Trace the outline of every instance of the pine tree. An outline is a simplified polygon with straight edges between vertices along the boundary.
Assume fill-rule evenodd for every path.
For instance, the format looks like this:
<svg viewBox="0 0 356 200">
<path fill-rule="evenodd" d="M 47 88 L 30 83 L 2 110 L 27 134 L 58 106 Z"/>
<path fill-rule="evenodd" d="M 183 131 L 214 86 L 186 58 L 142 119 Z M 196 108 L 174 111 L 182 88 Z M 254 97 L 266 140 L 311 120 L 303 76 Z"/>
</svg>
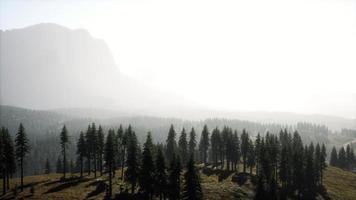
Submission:
<svg viewBox="0 0 356 200">
<path fill-rule="evenodd" d="M 321 152 L 320 167 L 320 177 L 321 185 L 323 185 L 323 170 L 325 170 L 327 166 L 326 163 L 326 156 L 327 156 L 326 152 L 326 148 L 324 144 L 322 146 Z"/>
<path fill-rule="evenodd" d="M 3 195 L 7 194 L 6 193 L 6 174 L 5 159 L 5 155 L 4 150 L 5 152 L 5 147 L 4 132 L 4 127 L 1 128 L 0 137 L 0 169 L 2 173 L 3 183 Z"/>
<path fill-rule="evenodd" d="M 254 145 L 252 141 L 253 140 L 249 140 L 248 146 L 247 159 L 247 165 L 250 169 L 250 174 L 252 174 L 252 170 L 255 165 L 255 152 Z"/>
<path fill-rule="evenodd" d="M 160 148 L 159 146 L 158 148 L 156 160 L 155 180 L 155 191 L 158 193 L 160 200 L 165 199 L 167 187 L 167 179 L 166 166 L 164 157 L 161 146 Z M 173 160 L 173 157 L 172 158 Z"/>
<path fill-rule="evenodd" d="M 88 126 L 85 136 L 85 141 L 87 162 L 88 166 L 87 165 L 88 171 L 88 175 L 92 174 L 91 173 L 91 163 L 93 154 L 92 149 L 92 132 L 91 125 L 88 125 Z"/>
<path fill-rule="evenodd" d="M 207 165 L 208 152 L 209 144 L 209 132 L 207 126 L 208 125 L 204 125 L 204 126 L 201 137 L 199 146 L 202 157 L 202 160 L 205 165 Z"/>
<path fill-rule="evenodd" d="M 10 176 L 12 176 L 12 174 L 16 172 L 16 161 L 14 148 L 14 144 L 10 134 L 9 133 L 8 129 L 4 128 L 3 132 L 4 156 L 5 168 L 6 174 L 5 172 L 6 178 L 6 185 L 7 189 L 10 189 Z"/>
<path fill-rule="evenodd" d="M 68 134 L 67 130 L 65 125 L 64 125 L 61 132 L 60 137 L 61 152 L 63 156 L 63 179 L 67 178 L 66 177 L 67 165 L 66 167 L 67 162 L 66 157 L 66 149 L 69 141 Z"/>
<path fill-rule="evenodd" d="M 196 134 L 194 128 L 192 128 L 190 134 L 189 145 L 188 143 L 189 147 L 189 156 L 192 156 L 193 155 L 194 157 L 196 145 Z"/>
<path fill-rule="evenodd" d="M 180 136 L 178 143 L 179 153 L 181 159 L 182 157 L 183 163 L 184 164 L 186 162 L 189 157 L 188 146 L 187 137 L 184 127 L 183 129 Z"/>
<path fill-rule="evenodd" d="M 104 134 L 101 126 L 99 126 L 97 133 L 97 150 L 98 164 L 101 177 L 103 173 L 103 163 L 104 145 Z M 114 132 L 112 136 L 113 138 L 113 144 L 115 144 L 115 138 Z"/>
<path fill-rule="evenodd" d="M 214 166 L 217 166 L 218 164 L 218 160 L 220 153 L 220 147 L 221 143 L 220 132 L 218 128 L 216 127 L 213 131 L 211 135 L 211 149 L 213 158 Z"/>
<path fill-rule="evenodd" d="M 345 169 L 347 164 L 346 155 L 345 149 L 342 147 L 341 147 L 338 154 L 338 159 L 337 164 L 338 162 L 337 166 L 343 169 Z"/>
<path fill-rule="evenodd" d="M 15 149 L 16 154 L 15 154 L 20 166 L 20 170 L 21 186 L 21 191 L 23 191 L 23 179 L 24 175 L 23 172 L 24 168 L 23 167 L 24 163 L 24 159 L 27 153 L 29 153 L 30 148 L 28 139 L 27 138 L 25 131 L 25 129 L 22 124 L 21 122 L 16 136 L 15 143 L 16 151 Z"/>
<path fill-rule="evenodd" d="M 77 143 L 77 152 L 76 152 L 78 156 L 78 160 L 80 165 L 80 177 L 83 177 L 83 164 L 84 158 L 86 155 L 86 143 L 83 132 L 81 132 Z"/>
<path fill-rule="evenodd" d="M 337 151 L 335 147 L 335 146 L 332 148 L 330 160 L 330 165 L 333 166 L 338 166 L 338 156 Z"/>
<path fill-rule="evenodd" d="M 90 137 L 89 147 L 91 150 L 92 156 L 93 156 L 94 174 L 94 178 L 98 177 L 97 176 L 97 160 L 98 150 L 97 146 L 98 142 L 98 138 L 97 131 L 95 123 L 92 123 L 91 129 L 90 132 L 91 132 Z"/>
<path fill-rule="evenodd" d="M 189 161 L 187 166 L 187 170 L 184 175 L 184 183 L 182 195 L 182 199 L 185 200 L 202 200 L 203 198 L 202 187 L 201 189 L 200 179 L 198 175 L 198 171 L 196 169 L 194 165 L 194 160 L 192 156 Z"/>
<path fill-rule="evenodd" d="M 173 159 L 170 164 L 168 180 L 169 180 L 168 189 L 168 196 L 170 200 L 176 200 L 180 199 L 180 188 L 181 182 L 180 177 L 182 169 L 179 156 L 175 156 L 174 154 Z"/>
<path fill-rule="evenodd" d="M 46 159 L 45 168 L 45 174 L 50 174 L 51 172 L 51 168 L 50 163 L 48 158 Z"/>
<path fill-rule="evenodd" d="M 243 163 L 243 170 L 244 174 L 246 172 L 247 160 L 248 153 L 249 149 L 249 136 L 245 129 L 243 129 L 243 131 L 241 135 L 241 151 Z"/>
<path fill-rule="evenodd" d="M 114 138 L 114 131 L 112 131 L 110 130 L 107 136 L 105 145 L 104 150 L 104 154 L 105 164 L 108 170 L 109 176 L 109 188 L 108 193 L 109 199 L 112 195 L 112 174 L 113 170 L 114 154 L 114 146 L 113 142 Z"/>
<path fill-rule="evenodd" d="M 174 129 L 173 125 L 171 125 L 166 142 L 166 155 L 165 153 L 168 162 L 171 162 L 172 158 L 173 158 L 173 154 L 175 154 L 177 145 L 175 139 L 176 134 Z"/>
<path fill-rule="evenodd" d="M 152 154 L 152 139 L 151 134 L 152 133 L 148 132 L 142 155 L 143 156 L 142 161 L 142 165 L 139 176 L 139 182 L 140 188 L 144 193 L 146 197 L 146 199 L 152 199 L 153 194 L 154 174 L 153 175 L 154 169 L 154 164 Z"/>
<path fill-rule="evenodd" d="M 126 160 L 127 166 L 126 177 L 128 181 L 131 185 L 131 192 L 134 193 L 136 186 L 138 177 L 139 169 L 139 165 L 137 156 L 138 150 L 137 140 L 135 132 L 134 132 L 131 130 L 130 129 L 128 136 L 127 158 L 127 162 Z"/>
</svg>

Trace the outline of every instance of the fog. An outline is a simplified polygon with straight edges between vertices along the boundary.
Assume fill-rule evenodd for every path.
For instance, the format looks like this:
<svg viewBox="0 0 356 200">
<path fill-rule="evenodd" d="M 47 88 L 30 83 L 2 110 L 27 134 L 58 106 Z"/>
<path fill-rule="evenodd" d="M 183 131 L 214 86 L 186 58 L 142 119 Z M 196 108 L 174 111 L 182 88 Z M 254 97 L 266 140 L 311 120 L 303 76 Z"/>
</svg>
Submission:
<svg viewBox="0 0 356 200">
<path fill-rule="evenodd" d="M 174 107 L 179 111 L 181 106 L 203 110 L 215 110 L 232 112 L 247 111 L 295 112 L 299 113 L 333 115 L 348 118 L 356 118 L 356 33 L 356 12 L 355 1 L 347 0 L 303 0 L 299 1 L 279 0 L 263 1 L 107 1 L 103 2 L 85 1 L 25 1 L 1 1 L 0 6 L 0 29 L 7 30 L 46 22 L 55 23 L 73 29 L 85 29 L 95 38 L 101 39 L 107 46 L 121 77 L 130 81 L 122 81 L 117 93 L 112 93 L 115 103 L 110 105 L 132 106 L 138 109 L 150 110 L 152 104 Z M 33 106 L 31 102 L 25 107 L 50 108 L 69 106 L 78 107 L 82 102 L 71 105 L 64 99 L 60 105 L 56 106 L 56 100 L 50 99 L 53 104 L 46 107 L 41 105 Z M 126 99 L 126 103 L 116 102 L 120 96 L 120 88 L 124 88 L 128 91 L 123 93 Z M 104 79 L 98 79 L 97 87 L 102 89 L 107 87 Z M 93 70 L 92 77 L 99 71 Z M 91 103 L 84 106 L 96 106 Z M 2 55 L 7 50 L 2 48 Z"/>
</svg>

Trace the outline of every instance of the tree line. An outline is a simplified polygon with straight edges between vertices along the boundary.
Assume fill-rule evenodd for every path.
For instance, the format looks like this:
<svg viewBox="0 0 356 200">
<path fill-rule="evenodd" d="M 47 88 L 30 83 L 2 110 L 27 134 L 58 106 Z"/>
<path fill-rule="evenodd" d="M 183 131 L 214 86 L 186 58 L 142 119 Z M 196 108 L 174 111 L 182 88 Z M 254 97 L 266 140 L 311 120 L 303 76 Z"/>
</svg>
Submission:
<svg viewBox="0 0 356 200">
<path fill-rule="evenodd" d="M 332 148 L 332 150 L 330 156 L 330 165 L 333 166 L 341 168 L 347 170 L 353 170 L 356 166 L 356 160 L 354 152 L 349 143 L 346 147 L 346 151 L 343 145 L 339 150 L 338 153 L 335 147 Z"/>
<path fill-rule="evenodd" d="M 279 131 L 279 135 L 267 133 L 253 138 L 244 128 L 241 133 L 225 125 L 221 130 L 217 127 L 210 132 L 207 125 L 203 127 L 198 144 L 195 129 L 191 128 L 189 132 L 183 127 L 177 140 L 177 132 L 172 124 L 169 130 L 167 138 L 165 143 L 154 143 L 151 132 L 147 133 L 145 142 L 141 145 L 138 141 L 136 134 L 131 125 L 126 128 L 110 129 L 105 134 L 102 127 L 93 123 L 88 126 L 86 132 L 81 132 L 76 144 L 77 148 L 77 161 L 76 167 L 82 178 L 85 173 L 96 176 L 108 175 L 108 196 L 112 196 L 112 180 L 116 175 L 117 169 L 121 169 L 119 178 L 129 183 L 131 194 L 140 194 L 143 199 L 152 199 L 156 196 L 160 199 L 202 199 L 203 195 L 198 170 L 194 164 L 201 163 L 207 168 L 239 172 L 241 165 L 243 174 L 251 176 L 255 180 L 256 188 L 256 199 L 284 199 L 288 198 L 313 199 L 322 187 L 323 179 L 323 171 L 326 166 L 326 149 L 324 144 L 315 144 L 304 145 L 298 132 L 290 133 L 287 129 Z M 24 128 L 21 123 L 14 144 L 5 141 L 13 141 L 4 127 L 1 131 L 1 138 L 11 138 L 1 140 L 1 161 L 8 160 L 4 151 L 9 149 L 14 152 L 12 162 L 2 162 L 1 168 L 4 182 L 8 180 L 14 167 L 6 167 L 15 163 L 15 158 L 22 172 L 23 170 L 23 159 L 29 151 L 29 147 Z M 63 173 L 62 180 L 65 181 L 68 169 L 67 152 L 67 146 L 70 142 L 70 137 L 67 129 L 64 125 L 59 135 L 59 142 L 62 157 L 57 163 Z M 50 164 L 48 159 L 45 164 L 48 172 L 50 172 Z M 16 148 L 5 148 L 5 143 Z M 21 188 L 23 185 L 23 173 L 21 173 Z"/>
</svg>

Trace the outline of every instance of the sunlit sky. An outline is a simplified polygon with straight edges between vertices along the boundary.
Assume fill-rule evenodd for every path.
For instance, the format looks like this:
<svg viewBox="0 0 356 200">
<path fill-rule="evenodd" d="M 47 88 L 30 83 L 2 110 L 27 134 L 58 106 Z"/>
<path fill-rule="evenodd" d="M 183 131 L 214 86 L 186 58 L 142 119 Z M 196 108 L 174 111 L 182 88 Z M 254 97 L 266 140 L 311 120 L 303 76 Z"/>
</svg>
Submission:
<svg viewBox="0 0 356 200">
<path fill-rule="evenodd" d="M 11 1 L 1 0 L 0 5 L 0 29 L 20 28 L 39 23 L 47 22 L 56 23 L 73 29 L 82 28 L 88 30 L 92 36 L 106 41 L 121 72 L 142 83 L 162 91 L 166 91 L 188 101 L 208 108 L 235 111 L 275 111 L 324 114 L 356 118 L 356 1 L 352 0 L 234 0 L 201 1 L 189 0 L 171 1 L 167 0 L 87 1 Z"/>
</svg>

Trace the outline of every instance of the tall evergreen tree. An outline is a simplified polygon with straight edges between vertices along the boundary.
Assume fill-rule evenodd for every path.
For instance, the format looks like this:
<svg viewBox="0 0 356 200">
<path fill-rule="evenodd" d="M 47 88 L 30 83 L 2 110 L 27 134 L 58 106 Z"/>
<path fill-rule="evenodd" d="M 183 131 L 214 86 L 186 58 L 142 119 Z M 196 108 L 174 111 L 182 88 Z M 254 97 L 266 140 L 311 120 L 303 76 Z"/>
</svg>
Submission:
<svg viewBox="0 0 356 200">
<path fill-rule="evenodd" d="M 215 166 L 219 165 L 218 164 L 218 161 L 220 153 L 220 147 L 221 143 L 220 132 L 218 128 L 217 127 L 212 131 L 211 138 L 211 148 L 213 160 Z"/>
<path fill-rule="evenodd" d="M 192 156 L 189 161 L 187 166 L 187 170 L 184 175 L 184 183 L 182 195 L 182 199 L 185 200 L 201 200 L 203 199 L 203 195 L 199 177 L 198 172 L 196 169 L 194 165 L 194 160 Z"/>
<path fill-rule="evenodd" d="M 345 169 L 347 165 L 346 154 L 345 150 L 342 146 L 339 151 L 338 156 L 337 166 L 343 169 Z"/>
<path fill-rule="evenodd" d="M 93 154 L 92 149 L 93 151 L 92 145 L 93 147 L 92 137 L 93 139 L 92 134 L 92 130 L 91 125 L 88 125 L 88 127 L 85 135 L 86 153 L 87 161 L 88 167 L 87 165 L 88 171 L 88 175 L 92 174 L 91 173 L 91 165 Z"/>
<path fill-rule="evenodd" d="M 3 133 L 3 137 L 4 149 L 3 154 L 4 152 L 5 172 L 6 170 L 5 176 L 6 174 L 6 188 L 9 189 L 10 189 L 10 176 L 12 176 L 12 174 L 16 172 L 16 161 L 14 148 L 14 144 L 11 136 L 7 128 L 4 128 Z"/>
<path fill-rule="evenodd" d="M 99 126 L 97 133 L 97 152 L 98 164 L 101 177 L 103 173 L 103 164 L 104 146 L 105 144 L 104 139 L 104 135 L 103 130 L 101 126 Z M 113 142 L 114 148 L 115 146 L 115 142 L 116 138 L 115 135 L 115 131 L 112 136 Z M 113 165 L 115 164 L 114 162 Z M 115 154 L 114 155 L 115 157 Z"/>
<path fill-rule="evenodd" d="M 330 160 L 330 165 L 333 166 L 337 166 L 338 164 L 338 157 L 337 150 L 336 150 L 335 146 L 332 148 Z"/>
<path fill-rule="evenodd" d="M 184 127 L 183 129 L 180 136 L 178 143 L 179 155 L 181 159 L 182 157 L 183 163 L 184 164 L 186 162 L 189 157 L 188 146 L 187 137 Z"/>
<path fill-rule="evenodd" d="M 67 165 L 66 167 L 67 162 L 66 157 L 66 151 L 69 140 L 68 136 L 68 132 L 65 125 L 64 125 L 61 132 L 60 137 L 61 152 L 63 156 L 63 176 L 64 180 L 66 177 Z"/>
<path fill-rule="evenodd" d="M 207 163 L 208 154 L 209 142 L 209 133 L 207 125 L 204 125 L 201 137 L 199 146 L 202 158 L 203 163 L 206 165 Z"/>
<path fill-rule="evenodd" d="M 166 142 L 166 157 L 168 162 L 172 162 L 171 161 L 173 157 L 173 154 L 175 154 L 177 145 L 175 139 L 176 135 L 173 124 L 172 126 L 171 124 Z"/>
<path fill-rule="evenodd" d="M 321 152 L 320 167 L 320 176 L 321 186 L 323 183 L 323 172 L 327 166 L 326 163 L 326 159 L 327 155 L 326 152 L 326 148 L 324 144 L 322 146 Z"/>
<path fill-rule="evenodd" d="M 179 156 L 175 156 L 174 154 L 173 159 L 170 164 L 168 180 L 169 180 L 168 187 L 168 196 L 170 200 L 179 200 L 180 198 L 180 189 L 181 181 L 180 177 L 182 169 Z"/>
<path fill-rule="evenodd" d="M 114 131 L 112 130 L 111 129 L 108 133 L 105 144 L 104 150 L 104 154 L 105 164 L 108 170 L 109 176 L 109 186 L 108 195 L 110 199 L 112 195 L 112 176 L 114 160 L 114 146 L 113 141 L 115 136 L 114 135 Z"/>
<path fill-rule="evenodd" d="M 243 171 L 245 174 L 246 170 L 247 162 L 247 158 L 249 150 L 249 140 L 250 142 L 249 136 L 246 130 L 244 128 L 243 131 L 241 135 L 241 152 L 243 163 Z"/>
<path fill-rule="evenodd" d="M 24 172 L 24 160 L 25 156 L 29 153 L 30 148 L 26 133 L 25 134 L 25 129 L 22 124 L 21 122 L 16 136 L 15 143 L 16 150 L 14 151 L 16 152 L 15 154 L 20 166 L 20 171 L 21 187 L 21 191 L 23 191 L 23 182 Z"/>
<path fill-rule="evenodd" d="M 0 169 L 2 173 L 3 183 L 3 195 L 7 194 L 6 193 L 6 172 L 5 159 L 5 155 L 4 150 L 5 152 L 5 147 L 4 133 L 4 129 L 2 126 L 0 134 Z"/>
<path fill-rule="evenodd" d="M 142 161 L 142 165 L 139 176 L 139 181 L 140 189 L 144 192 L 146 199 L 152 199 L 153 195 L 154 187 L 153 189 L 154 179 L 154 164 L 151 149 L 152 151 L 152 139 L 151 134 L 152 133 L 148 132 L 142 155 L 143 156 Z"/>
<path fill-rule="evenodd" d="M 83 132 L 81 132 L 77 143 L 77 152 L 76 152 L 78 156 L 78 160 L 80 165 L 80 177 L 83 177 L 83 166 L 84 158 L 86 155 L 86 143 L 85 138 Z"/>
<path fill-rule="evenodd" d="M 248 145 L 247 160 L 247 165 L 250 169 L 250 174 L 252 174 L 252 170 L 255 165 L 255 150 L 254 145 L 251 139 L 250 138 Z"/>
<path fill-rule="evenodd" d="M 131 131 L 130 132 L 128 136 L 127 159 L 126 164 L 127 162 L 127 166 L 126 177 L 128 181 L 131 185 L 131 192 L 134 193 L 135 191 L 136 186 L 138 177 L 139 169 L 138 157 L 137 152 L 138 154 L 138 149 L 137 138 L 135 132 Z"/>
<path fill-rule="evenodd" d="M 165 199 L 167 191 L 167 179 L 166 166 L 164 157 L 161 146 L 160 148 L 159 146 L 158 148 L 156 160 L 155 180 L 155 190 L 159 196 L 160 200 Z M 173 160 L 173 155 L 172 158 Z"/>
<path fill-rule="evenodd" d="M 194 157 L 196 145 L 197 142 L 196 141 L 196 134 L 194 128 L 192 128 L 190 132 L 189 143 L 188 142 L 189 148 L 189 156 L 193 155 Z"/>
</svg>

